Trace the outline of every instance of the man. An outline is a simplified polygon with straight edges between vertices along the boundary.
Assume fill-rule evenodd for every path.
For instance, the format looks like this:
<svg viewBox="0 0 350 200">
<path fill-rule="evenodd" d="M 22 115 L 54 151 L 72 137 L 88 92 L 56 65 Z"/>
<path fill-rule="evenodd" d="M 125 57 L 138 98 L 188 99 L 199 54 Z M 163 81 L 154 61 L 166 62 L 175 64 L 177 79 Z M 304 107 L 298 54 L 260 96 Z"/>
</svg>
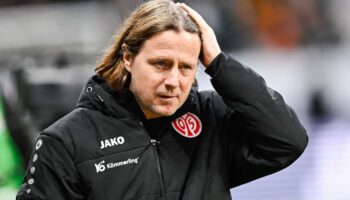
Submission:
<svg viewBox="0 0 350 200">
<path fill-rule="evenodd" d="M 307 143 L 307 137 L 304 129 L 293 112 L 284 102 L 279 94 L 266 86 L 262 78 L 220 50 L 213 31 L 198 13 L 184 4 L 176 4 L 169 0 L 152 0 L 143 4 L 132 13 L 118 33 L 115 42 L 97 67 L 97 75 L 90 80 L 83 91 L 76 109 L 45 130 L 38 139 L 24 182 L 16 199 L 182 199 L 186 200 L 221 199 L 231 199 L 230 188 L 240 185 L 285 168 L 301 155 Z M 198 92 L 196 88 L 195 77 L 199 57 L 211 77 L 213 85 L 217 92 Z"/>
</svg>

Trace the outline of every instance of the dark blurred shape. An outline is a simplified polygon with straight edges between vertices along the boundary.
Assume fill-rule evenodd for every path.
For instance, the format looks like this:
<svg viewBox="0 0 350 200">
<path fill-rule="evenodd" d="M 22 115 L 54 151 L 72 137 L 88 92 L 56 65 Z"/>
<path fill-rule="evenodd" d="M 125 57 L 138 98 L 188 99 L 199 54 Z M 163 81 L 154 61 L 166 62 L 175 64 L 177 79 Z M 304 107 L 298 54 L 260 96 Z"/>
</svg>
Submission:
<svg viewBox="0 0 350 200">
<path fill-rule="evenodd" d="M 318 90 L 311 95 L 309 110 L 309 114 L 312 120 L 314 120 L 320 122 L 328 119 L 331 117 L 330 114 L 329 109 L 327 108 L 325 103 L 323 97 L 322 91 Z"/>
<path fill-rule="evenodd" d="M 63 78 L 59 80 L 57 79 L 51 81 L 47 81 L 47 78 L 60 76 L 60 68 L 49 68 L 45 70 L 46 72 L 42 80 L 38 80 L 39 74 L 42 73 L 40 68 L 36 69 L 35 68 L 30 70 L 21 69 L 14 72 L 16 79 L 17 89 L 19 97 L 23 100 L 24 107 L 29 110 L 34 120 L 34 126 L 41 130 L 52 124 L 55 121 L 66 114 L 74 108 L 80 93 L 82 86 L 82 84 L 71 83 Z M 67 69 L 67 73 L 71 72 L 72 74 L 75 69 Z"/>
<path fill-rule="evenodd" d="M 58 54 L 55 60 L 55 64 L 56 68 L 61 69 L 59 68 L 64 68 L 69 67 L 69 59 L 66 53 L 62 52 Z"/>
<path fill-rule="evenodd" d="M 3 99 L 4 107 L 6 124 L 8 128 L 11 137 L 18 148 L 23 160 L 23 168 L 27 165 L 30 159 L 31 153 L 31 149 L 33 148 L 37 134 L 37 133 L 27 110 L 23 108 L 22 104 L 14 99 L 5 98 Z"/>
<path fill-rule="evenodd" d="M 91 59 L 91 55 L 83 55 L 78 52 L 65 53 L 67 51 L 47 51 L 38 57 L 34 51 L 30 52 L 34 55 L 28 56 L 19 56 L 15 57 L 10 61 L 2 63 L 4 68 L 0 68 L 0 90 L 5 89 L 2 95 L 5 113 L 5 118 L 9 133 L 22 156 L 24 166 L 27 166 L 36 138 L 41 131 L 72 110 L 75 106 L 83 85 L 93 71 L 93 67 L 83 66 L 87 60 Z"/>
</svg>

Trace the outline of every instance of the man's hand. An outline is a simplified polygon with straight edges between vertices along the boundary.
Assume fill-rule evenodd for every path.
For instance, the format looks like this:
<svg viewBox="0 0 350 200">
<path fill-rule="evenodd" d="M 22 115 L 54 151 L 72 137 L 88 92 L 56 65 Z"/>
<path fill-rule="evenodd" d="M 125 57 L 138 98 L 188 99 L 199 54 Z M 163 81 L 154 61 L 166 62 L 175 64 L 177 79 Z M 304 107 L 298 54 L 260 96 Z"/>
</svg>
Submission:
<svg viewBox="0 0 350 200">
<path fill-rule="evenodd" d="M 216 38 L 215 34 L 213 30 L 206 22 L 200 14 L 184 3 L 180 3 L 179 6 L 185 10 L 194 21 L 195 21 L 199 28 L 201 33 L 202 45 L 202 56 L 201 60 L 202 64 L 206 67 L 210 64 L 217 55 L 220 54 L 221 50 Z"/>
</svg>

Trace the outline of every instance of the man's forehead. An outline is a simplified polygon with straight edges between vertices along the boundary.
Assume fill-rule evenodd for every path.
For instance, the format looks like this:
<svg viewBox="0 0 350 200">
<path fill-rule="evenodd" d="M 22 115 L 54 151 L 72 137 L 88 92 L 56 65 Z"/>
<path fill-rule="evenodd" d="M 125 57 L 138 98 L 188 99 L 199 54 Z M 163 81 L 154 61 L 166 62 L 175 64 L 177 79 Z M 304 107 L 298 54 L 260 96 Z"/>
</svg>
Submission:
<svg viewBox="0 0 350 200">
<path fill-rule="evenodd" d="M 177 31 L 171 30 L 167 30 L 158 33 L 152 36 L 145 41 L 145 43 L 152 43 L 155 45 L 160 45 L 165 46 L 177 44 L 180 42 L 181 43 L 192 44 L 190 45 L 196 44 L 200 46 L 200 39 L 198 35 L 197 34 L 184 31 Z"/>
<path fill-rule="evenodd" d="M 163 60 L 171 60 L 178 59 L 180 63 L 181 62 L 191 65 L 197 65 L 199 61 L 199 59 L 197 55 L 193 54 L 193 55 L 177 53 L 178 54 L 175 54 L 171 51 L 158 49 L 154 49 L 150 51 L 149 50 L 147 58 L 151 60 L 158 60 L 156 59 Z"/>
<path fill-rule="evenodd" d="M 172 31 L 165 31 L 152 37 L 145 41 L 144 45 L 141 49 L 141 51 L 149 56 L 154 57 L 173 57 L 180 56 L 184 59 L 188 60 L 188 62 L 197 62 L 200 50 L 200 42 L 199 37 L 195 34 L 184 32 L 183 33 Z"/>
</svg>

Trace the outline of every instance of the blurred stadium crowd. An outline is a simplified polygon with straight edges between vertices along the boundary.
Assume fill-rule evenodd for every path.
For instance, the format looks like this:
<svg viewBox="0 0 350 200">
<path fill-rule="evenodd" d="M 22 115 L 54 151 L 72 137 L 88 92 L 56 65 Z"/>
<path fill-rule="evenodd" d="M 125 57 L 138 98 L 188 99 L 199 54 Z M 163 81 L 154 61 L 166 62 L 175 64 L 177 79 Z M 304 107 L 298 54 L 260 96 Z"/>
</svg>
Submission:
<svg viewBox="0 0 350 200">
<path fill-rule="evenodd" d="M 276 174 L 231 190 L 234 198 L 244 200 L 268 199 L 289 200 L 348 200 L 350 195 L 348 188 L 350 184 L 350 147 L 350 105 L 350 68 L 348 68 L 350 51 L 350 12 L 350 1 L 344 0 L 183 0 L 200 12 L 215 31 L 222 49 L 233 54 L 236 58 L 262 75 L 269 86 L 280 92 L 288 103 L 294 108 L 307 128 L 310 139 L 310 144 L 304 155 L 290 168 Z M 37 135 L 47 126 L 70 111 L 75 105 L 83 85 L 94 72 L 94 66 L 120 23 L 140 0 L 9 0 L 0 0 L 0 199 L 13 199 L 22 177 Z M 201 90 L 212 89 L 209 79 L 201 68 L 198 73 L 199 86 Z"/>
</svg>

